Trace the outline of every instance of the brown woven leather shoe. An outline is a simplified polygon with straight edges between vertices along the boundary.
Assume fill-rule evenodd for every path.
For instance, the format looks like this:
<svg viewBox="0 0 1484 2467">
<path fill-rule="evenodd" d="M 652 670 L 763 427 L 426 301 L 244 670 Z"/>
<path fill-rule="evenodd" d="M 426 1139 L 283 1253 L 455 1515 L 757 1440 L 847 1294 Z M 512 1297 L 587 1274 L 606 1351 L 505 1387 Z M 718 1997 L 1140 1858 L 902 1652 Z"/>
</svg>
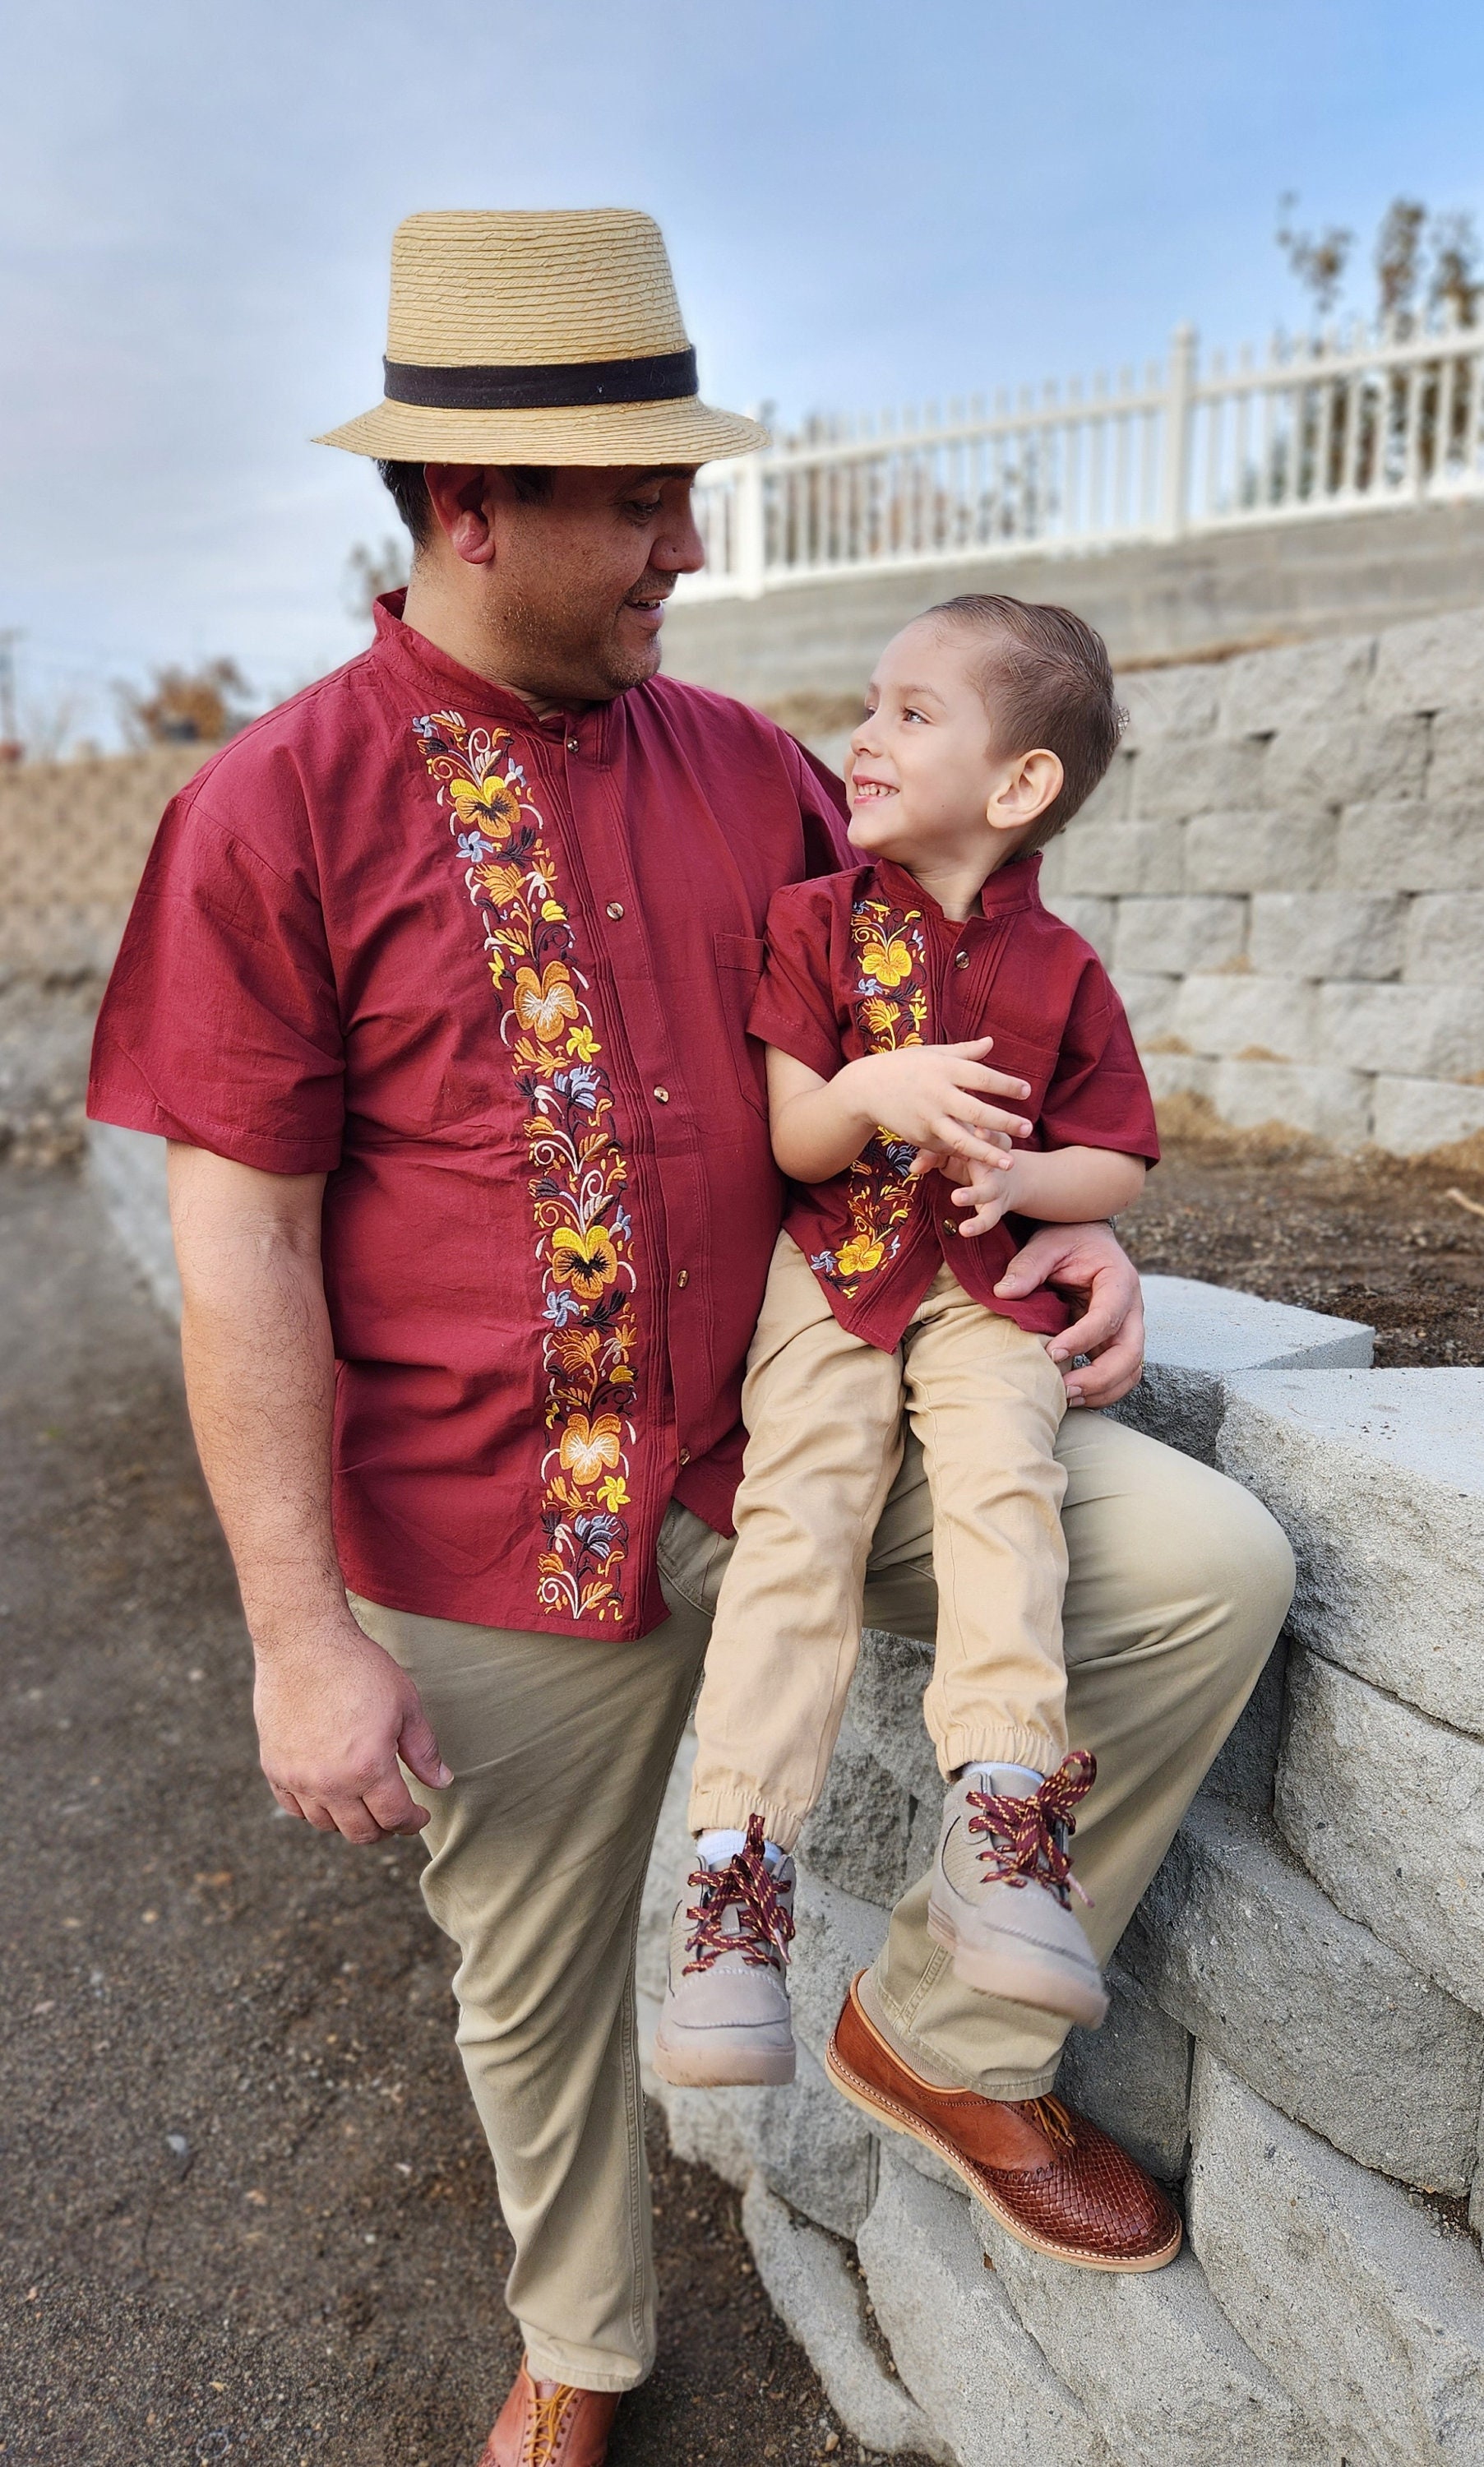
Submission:
<svg viewBox="0 0 1484 2467">
<path fill-rule="evenodd" d="M 1180 2220 L 1165 2195 L 1110 2136 L 1052 2097 L 1002 2103 L 963 2089 L 937 2088 L 905 2065 L 862 2005 L 859 1976 L 847 1997 L 826 2053 L 826 2071 L 842 2093 L 881 2125 L 915 2137 L 954 2169 L 971 2192 L 1014 2237 L 1033 2250 L 1080 2267 L 1119 2272 L 1154 2272 L 1174 2259 L 1183 2239 Z"/>
<path fill-rule="evenodd" d="M 525 2360 L 493 2429 L 477 2467 L 603 2467 L 619 2396 L 530 2378 Z"/>
</svg>

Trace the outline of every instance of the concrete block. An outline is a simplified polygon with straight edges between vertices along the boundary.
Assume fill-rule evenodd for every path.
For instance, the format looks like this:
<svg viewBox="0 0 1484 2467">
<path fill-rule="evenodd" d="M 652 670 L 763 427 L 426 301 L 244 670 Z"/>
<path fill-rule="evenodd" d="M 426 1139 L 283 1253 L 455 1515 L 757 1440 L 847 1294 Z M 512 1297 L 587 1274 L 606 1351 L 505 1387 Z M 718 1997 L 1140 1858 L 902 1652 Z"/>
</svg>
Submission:
<svg viewBox="0 0 1484 2467">
<path fill-rule="evenodd" d="M 1192 2046 L 1188 2032 L 1146 1994 L 1128 1969 L 1113 1961 L 1105 1970 L 1112 2000 L 1106 2020 L 1097 2031 L 1073 2028 L 1066 2044 L 1056 2086 L 1057 2094 L 1113 2134 L 1148 2172 L 1172 2184 L 1183 2177 L 1188 2148 L 1188 2098 Z"/>
<path fill-rule="evenodd" d="M 922 1698 L 933 1671 L 933 1646 L 879 1629 L 866 1627 L 849 1702 L 849 1718 L 857 1733 L 894 1778 L 914 1799 L 940 1810 L 943 1787 L 923 1718 Z"/>
<path fill-rule="evenodd" d="M 87 1125 L 87 1170 L 115 1233 L 157 1305 L 177 1325 L 181 1316 L 181 1293 L 172 1242 L 167 1187 L 166 1142 L 151 1135 L 110 1124 L 91 1122 Z"/>
<path fill-rule="evenodd" d="M 1174 894 L 1181 890 L 1181 833 L 1176 824 L 1143 821 L 1135 823 L 1091 823 L 1080 827 L 1076 822 L 1047 848 L 1044 864 L 1044 884 L 1046 899 L 1054 907 L 1065 893 L 1109 896 Z"/>
<path fill-rule="evenodd" d="M 1178 822 L 1198 814 L 1258 805 L 1268 802 L 1264 789 L 1268 746 L 1257 738 L 1200 737 L 1152 740 L 1140 752 L 1135 767 L 1132 813 L 1144 821 Z"/>
<path fill-rule="evenodd" d="M 1126 973 L 1180 975 L 1199 969 L 1217 969 L 1243 952 L 1247 929 L 1247 907 L 1241 898 L 1218 896 L 1129 899 L 1118 902 L 1113 965 L 1121 982 Z"/>
<path fill-rule="evenodd" d="M 1118 695 L 1129 714 L 1125 744 L 1138 748 L 1158 737 L 1184 737 L 1209 736 L 1216 727 L 1222 671 L 1213 666 L 1203 664 L 1124 673 L 1116 677 Z M 1228 728 L 1226 734 L 1242 733 Z"/>
<path fill-rule="evenodd" d="M 1363 708 L 1375 656 L 1374 636 L 1323 639 L 1241 655 L 1224 663 L 1216 672 L 1220 682 L 1219 730 L 1225 736 L 1327 726 L 1359 713 Z"/>
<path fill-rule="evenodd" d="M 1198 816 L 1187 827 L 1184 844 L 1183 887 L 1188 894 L 1242 894 L 1265 892 L 1311 892 L 1329 886 L 1332 876 L 1338 824 L 1332 813 L 1314 808 L 1291 814 L 1231 809 Z"/>
<path fill-rule="evenodd" d="M 1440 710 L 1431 723 L 1427 789 L 1429 798 L 1439 801 L 1484 799 L 1484 713 L 1478 706 L 1478 680 L 1476 676 L 1470 701 Z"/>
<path fill-rule="evenodd" d="M 911 2451 L 942 2460 L 950 2456 L 922 2412 L 879 2357 L 864 2324 L 862 2283 L 834 2241 L 799 2218 L 759 2180 L 753 2179 L 744 2198 L 741 2220 L 765 2291 L 792 2335 L 811 2357 L 834 2410 L 866 2450 L 888 2456 Z"/>
<path fill-rule="evenodd" d="M 1207 1772 L 1201 1795 L 1264 1817 L 1271 1814 L 1276 1768 L 1282 1739 L 1289 1641 L 1286 1632 L 1280 1636 L 1243 1709 Z"/>
<path fill-rule="evenodd" d="M 1187 975 L 1181 982 L 1172 1015 L 1172 1030 L 1199 1053 L 1284 1062 L 1315 1060 L 1315 990 L 1291 978 L 1240 974 L 1200 974 Z"/>
<path fill-rule="evenodd" d="M 798 2046 L 797 2077 L 793 2085 L 712 2094 L 748 2102 L 747 2137 L 757 2166 L 772 2187 L 813 2221 L 839 2235 L 853 2238 L 868 2210 L 875 2191 L 877 2143 L 862 2113 L 841 2097 L 806 2047 Z"/>
<path fill-rule="evenodd" d="M 1480 1567 L 1484 1565 L 1484 1370 L 1464 1368 L 1376 1370 L 1327 1368 L 1240 1373 L 1231 1379 L 1217 1445 L 1217 1463 L 1263 1500 L 1294 1543 L 1299 1576 L 1290 1628 L 1305 1644 L 1441 1720 L 1484 1736 L 1484 1665 L 1477 1644 Z"/>
<path fill-rule="evenodd" d="M 1428 617 L 1384 630 L 1379 638 L 1374 668 L 1367 692 L 1367 708 L 1378 713 L 1439 713 L 1453 705 L 1471 706 L 1476 702 L 1484 650 L 1484 614 L 1475 608 L 1465 611 Z"/>
<path fill-rule="evenodd" d="M 880 2190 L 857 2245 L 872 2304 L 907 2388 L 963 2467 L 1024 2467 L 1025 2461 L 1056 2460 L 1059 2467 L 1115 2467 L 1113 2454 L 1022 2323 L 997 2274 L 987 2271 L 968 2198 L 927 2182 L 888 2145 L 882 2152 Z"/>
<path fill-rule="evenodd" d="M 1330 1062 L 1355 1070 L 1440 1078 L 1460 1078 L 1484 1070 L 1484 985 L 1354 984 L 1323 985 L 1317 992 L 1318 1049 Z"/>
<path fill-rule="evenodd" d="M 1424 1155 L 1484 1135 L 1484 1086 L 1459 1084 L 1447 1081 L 1395 1077 L 1383 1075 L 1375 1082 L 1372 1136 L 1377 1144 L 1394 1155 Z"/>
<path fill-rule="evenodd" d="M 1434 2192 L 1464 2194 L 1474 2171 L 1484 2079 L 1484 2023 L 1329 1901 L 1261 1819 L 1201 1798 L 1192 1807 L 1123 1939 L 1123 1955 L 1165 2012 L 1275 2107 L 1311 2127 L 1360 2163 Z"/>
<path fill-rule="evenodd" d="M 1054 904 L 1054 913 L 1088 941 L 1106 965 L 1111 960 L 1113 943 L 1116 904 L 1112 898 L 1095 897 L 1068 893 L 1059 895 Z"/>
<path fill-rule="evenodd" d="M 982 2212 L 980 2232 L 1017 2313 L 1051 2366 L 1080 2401 L 1118 2459 L 1141 2467 L 1328 2467 L 1335 2456 L 1331 2441 L 1241 2340 L 1213 2297 L 1195 2254 L 1187 2249 L 1158 2274 L 1084 2273 L 1070 2300 L 1066 2267 L 1021 2247 Z"/>
<path fill-rule="evenodd" d="M 1264 780 L 1266 800 L 1277 806 L 1341 805 L 1364 800 L 1398 802 L 1422 798 L 1427 772 L 1429 723 L 1426 718 L 1405 714 L 1358 714 L 1327 724 L 1281 725 L 1269 752 Z"/>
<path fill-rule="evenodd" d="M 1474 2467 L 1484 2453 L 1484 2272 L 1473 2242 L 1448 2232 L 1424 2207 L 1279 2114 L 1202 2049 L 1196 2059 L 1189 2215 L 1192 2242 L 1215 2297 L 1240 2336 L 1329 2436 L 1352 2467 Z"/>
<path fill-rule="evenodd" d="M 1173 975 L 1142 974 L 1120 969 L 1115 972 L 1114 982 L 1135 1041 L 1141 1044 L 1171 1033 L 1180 979 Z"/>
<path fill-rule="evenodd" d="M 1348 979 L 1382 980 L 1396 976 L 1402 969 L 1407 902 L 1401 897 L 1343 893 L 1287 894 L 1264 894 L 1253 898 L 1248 947 L 1251 964 L 1261 974 L 1294 976 L 1305 980 Z"/>
<path fill-rule="evenodd" d="M 1120 746 L 1104 777 L 1078 810 L 1076 820 L 1080 822 L 1126 820 L 1130 809 L 1134 758 L 1133 750 Z"/>
<path fill-rule="evenodd" d="M 1285 1836 L 1338 1908 L 1475 2012 L 1484 2012 L 1484 1744 L 1438 1723 L 1315 1655 L 1298 1653 L 1290 1667 L 1288 1730 L 1276 1777 L 1274 1814 Z"/>
<path fill-rule="evenodd" d="M 1334 881 L 1346 890 L 1384 893 L 1444 893 L 1484 890 L 1484 804 L 1477 801 L 1443 804 L 1428 801 L 1424 803 L 1357 803 L 1340 814 L 1335 846 Z M 1303 884 L 1273 884 L 1271 888 L 1304 888 Z M 1209 887 L 1191 878 L 1191 888 Z"/>
<path fill-rule="evenodd" d="M 1368 1075 L 1307 1063 L 1280 1064 L 1249 1059 L 1227 1058 L 1217 1065 L 1211 1098 L 1220 1117 L 1237 1129 L 1277 1122 L 1344 1148 L 1360 1146 L 1371 1137 L 1372 1083 Z"/>
<path fill-rule="evenodd" d="M 1403 974 L 1406 982 L 1459 984 L 1473 986 L 1484 982 L 1484 893 L 1454 894 L 1426 894 L 1410 901 L 1405 923 Z"/>
<path fill-rule="evenodd" d="M 1217 1434 L 1225 1409 L 1225 1381 L 1238 1372 L 1281 1366 L 1309 1370 L 1323 1366 L 1370 1363 L 1375 1332 L 1365 1325 L 1189 1279 L 1151 1276 L 1143 1280 L 1146 1320 L 1145 1376 L 1138 1389 L 1113 1411 L 1116 1417 L 1205 1462 L 1214 1462 Z"/>
<path fill-rule="evenodd" d="M 1173 1098 L 1188 1095 L 1213 1100 L 1215 1076 L 1220 1066 L 1212 1057 L 1155 1050 L 1145 1047 L 1140 1056 L 1151 1093 L 1158 1106 Z"/>
<path fill-rule="evenodd" d="M 798 1857 L 811 1872 L 849 1893 L 889 1909 L 908 1882 L 907 1857 L 912 1811 L 910 1794 L 896 1782 L 861 1735 L 847 1711 L 819 1801 L 800 1835 Z"/>
<path fill-rule="evenodd" d="M 888 1914 L 879 1908 L 842 1891 L 800 1869 L 796 1898 L 796 1935 L 789 1980 L 797 2038 L 821 2061 L 852 1980 L 861 1969 L 872 1963 L 887 1934 Z"/>
</svg>

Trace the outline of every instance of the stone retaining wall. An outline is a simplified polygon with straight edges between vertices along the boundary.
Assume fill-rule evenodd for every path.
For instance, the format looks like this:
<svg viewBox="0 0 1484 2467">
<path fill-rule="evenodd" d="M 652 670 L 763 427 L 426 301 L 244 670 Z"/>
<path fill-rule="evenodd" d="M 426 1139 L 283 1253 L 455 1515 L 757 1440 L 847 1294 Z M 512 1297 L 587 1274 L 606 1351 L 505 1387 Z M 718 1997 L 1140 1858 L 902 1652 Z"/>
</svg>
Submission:
<svg viewBox="0 0 1484 2467">
<path fill-rule="evenodd" d="M 830 2088 L 819 2062 L 850 1978 L 880 1945 L 891 1898 L 931 1855 L 941 1794 L 918 1706 L 931 1657 L 907 1640 L 869 1634 L 827 1794 L 801 1845 L 794 1990 L 801 2065 L 793 2089 L 718 2094 L 653 2088 L 678 2147 L 744 2186 L 743 2222 L 773 2300 L 813 2356 L 835 2406 L 868 2449 L 992 2467 L 1051 2457 L 1088 2467 L 1469 2467 L 1484 2460 L 1484 2178 L 1478 2173 L 1484 2071 L 1484 1667 L 1477 1645 L 1484 1547 L 1484 1372 L 1370 1370 L 1370 1330 L 1181 1280 L 1152 1279 L 1150 1374 L 1123 1417 L 1222 1465 L 1264 1499 L 1296 1543 L 1301 1580 L 1289 1631 L 1118 1948 L 1105 2028 L 1072 2034 L 1059 2087 L 1183 2195 L 1189 2242 L 1174 2266 L 1149 2277 L 1075 2272 L 1023 2250 L 915 2143 L 876 2135 Z M 663 1985 L 664 1935 L 686 1845 L 684 1771 L 673 1782 L 651 1876 L 641 1940 L 641 2010 L 651 2029 Z"/>
<path fill-rule="evenodd" d="M 1158 1098 L 1197 1097 L 1234 1126 L 1277 1120 L 1339 1145 L 1421 1154 L 1484 1134 L 1484 613 L 1475 611 L 1353 637 L 1132 676 L 1122 682 L 1132 725 L 1109 780 L 1045 858 L 1046 900 L 1089 937 L 1112 967 Z"/>
</svg>

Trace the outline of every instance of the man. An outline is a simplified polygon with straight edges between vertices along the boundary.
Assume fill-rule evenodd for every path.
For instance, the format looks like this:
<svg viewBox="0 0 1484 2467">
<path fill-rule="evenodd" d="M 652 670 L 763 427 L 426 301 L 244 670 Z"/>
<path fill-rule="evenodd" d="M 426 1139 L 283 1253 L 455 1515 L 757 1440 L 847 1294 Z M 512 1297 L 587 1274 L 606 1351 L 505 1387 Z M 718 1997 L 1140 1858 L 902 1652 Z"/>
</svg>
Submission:
<svg viewBox="0 0 1484 2467">
<path fill-rule="evenodd" d="M 657 676 L 664 599 L 703 556 L 688 507 L 694 466 L 757 441 L 752 424 L 703 407 L 659 234 L 641 215 L 417 215 L 396 235 L 385 403 L 328 441 L 378 458 L 416 540 L 406 604 L 382 603 L 373 649 L 235 739 L 169 809 L 99 1024 L 92 1112 L 168 1138 L 191 1416 L 254 1636 L 262 1767 L 285 1809 L 361 1844 L 426 1828 L 428 1907 L 459 1945 L 459 2039 L 517 2253 L 507 2291 L 527 2357 L 484 2452 L 485 2467 L 598 2467 L 618 2396 L 650 2368 L 654 2302 L 631 1969 L 640 1896 L 660 1800 L 700 1667 L 739 1460 L 739 1376 L 780 1213 L 756 1064 L 743 1034 L 772 891 L 839 862 L 839 786 L 759 714 Z M 1292 1583 L 1286 1545 L 1257 1505 L 1207 1470 L 1085 1412 L 1067 1420 L 1068 1651 L 1075 1732 L 1101 1760 L 1078 1843 L 1107 1943 L 1121 1930 L 1273 1641 Z M 1116 2147 L 1046 2099 L 1060 2047 L 1051 2019 L 960 1991 L 927 1935 L 922 1887 L 905 1896 L 881 1960 L 842 2014 L 835 2078 L 883 2120 L 919 2131 L 1039 2249 L 1096 2266 L 1146 2267 L 1174 2250 L 1169 2206 Z M 1107 1404 L 1138 1375 L 1137 1283 L 1106 1226 L 1038 1233 L 1013 1268 L 1021 1291 L 1055 1277 L 1089 1298 L 1063 1346 L 1073 1402 Z M 933 1635 L 932 1540 L 920 1456 L 911 1452 L 874 1540 L 866 1615 L 908 1635 Z"/>
</svg>

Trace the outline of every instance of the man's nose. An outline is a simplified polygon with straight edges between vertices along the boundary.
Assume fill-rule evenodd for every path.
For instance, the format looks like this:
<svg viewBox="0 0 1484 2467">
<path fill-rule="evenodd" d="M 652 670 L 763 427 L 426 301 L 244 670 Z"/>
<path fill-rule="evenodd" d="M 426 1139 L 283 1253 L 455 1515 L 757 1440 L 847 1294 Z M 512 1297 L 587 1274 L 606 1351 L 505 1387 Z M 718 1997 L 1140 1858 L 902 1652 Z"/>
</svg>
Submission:
<svg viewBox="0 0 1484 2467">
<path fill-rule="evenodd" d="M 704 544 L 694 516 L 688 492 L 685 503 L 666 523 L 652 544 L 650 561 L 657 570 L 674 574 L 697 572 L 704 567 L 706 559 Z"/>
</svg>

